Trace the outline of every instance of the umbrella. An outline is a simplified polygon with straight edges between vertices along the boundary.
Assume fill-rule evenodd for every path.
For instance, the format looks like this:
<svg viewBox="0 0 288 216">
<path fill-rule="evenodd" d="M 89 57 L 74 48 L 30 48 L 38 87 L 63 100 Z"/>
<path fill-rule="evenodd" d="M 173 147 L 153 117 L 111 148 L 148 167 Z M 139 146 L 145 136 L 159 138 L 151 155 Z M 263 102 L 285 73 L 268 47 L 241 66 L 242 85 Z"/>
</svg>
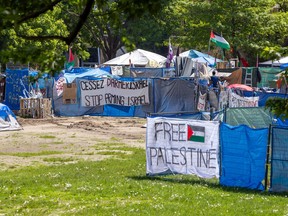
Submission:
<svg viewBox="0 0 288 216">
<path fill-rule="evenodd" d="M 230 88 L 233 89 L 231 88 L 238 89 L 249 91 L 253 91 L 253 88 L 249 86 L 241 84 L 232 84 L 227 86 L 229 87 L 227 88 Z"/>
</svg>

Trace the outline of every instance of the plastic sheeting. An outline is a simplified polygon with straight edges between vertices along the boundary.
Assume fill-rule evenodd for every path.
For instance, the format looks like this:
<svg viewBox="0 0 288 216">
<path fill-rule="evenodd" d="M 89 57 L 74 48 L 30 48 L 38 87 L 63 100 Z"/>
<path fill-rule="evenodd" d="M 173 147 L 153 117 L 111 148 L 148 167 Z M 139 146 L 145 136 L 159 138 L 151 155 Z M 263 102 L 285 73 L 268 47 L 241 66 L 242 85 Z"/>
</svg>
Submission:
<svg viewBox="0 0 288 216">
<path fill-rule="evenodd" d="M 130 68 L 130 76 L 133 77 L 143 77 L 147 78 L 158 77 L 175 77 L 175 68 Z"/>
<path fill-rule="evenodd" d="M 259 70 L 261 74 L 261 78 L 262 78 L 260 83 L 256 86 L 261 87 L 266 87 L 270 86 L 270 82 L 278 78 L 274 75 L 276 75 L 282 70 L 278 67 L 259 67 Z"/>
<path fill-rule="evenodd" d="M 28 69 L 18 70 L 11 70 L 7 69 L 6 72 L 6 78 L 5 95 L 5 99 L 4 104 L 5 104 L 12 110 L 19 110 L 20 108 L 20 97 L 26 97 L 24 89 L 28 90 L 28 84 L 29 86 L 28 77 L 29 73 Z"/>
<path fill-rule="evenodd" d="M 187 111 L 193 112 L 196 111 L 195 98 L 195 85 L 192 80 L 176 79 L 171 79 L 167 80 L 161 79 L 154 79 L 154 88 L 153 86 L 154 92 L 154 113 L 163 113 L 172 112 L 177 113 Z"/>
<path fill-rule="evenodd" d="M 270 187 L 270 191 L 277 192 L 281 192 L 288 191 L 288 147 L 287 143 L 288 131 L 288 127 L 285 128 L 281 127 L 273 127 L 272 130 L 272 145 L 271 166 L 271 174 Z"/>
<path fill-rule="evenodd" d="M 263 107 L 246 107 L 244 108 L 228 108 L 226 111 L 224 119 L 225 119 L 225 123 L 226 123 L 232 126 L 236 126 L 241 125 L 241 124 L 246 125 L 252 128 L 268 128 L 271 123 L 272 125 L 272 117 L 269 111 Z"/>
<path fill-rule="evenodd" d="M 242 187 L 251 189 L 264 190 L 264 186 L 262 182 L 265 177 L 265 171 L 266 153 L 268 138 L 268 128 L 260 129 L 252 129 L 246 126 L 242 125 L 235 127 L 222 123 L 220 127 L 221 162 L 221 169 L 220 184 L 226 186 L 238 187 Z"/>
<path fill-rule="evenodd" d="M 274 93 L 266 92 L 255 92 L 247 91 L 243 91 L 243 95 L 246 97 L 250 97 L 255 96 L 253 97 L 259 96 L 259 100 L 258 104 L 259 108 L 261 106 L 265 106 L 266 101 L 271 97 L 287 98 L 287 94 Z"/>
</svg>

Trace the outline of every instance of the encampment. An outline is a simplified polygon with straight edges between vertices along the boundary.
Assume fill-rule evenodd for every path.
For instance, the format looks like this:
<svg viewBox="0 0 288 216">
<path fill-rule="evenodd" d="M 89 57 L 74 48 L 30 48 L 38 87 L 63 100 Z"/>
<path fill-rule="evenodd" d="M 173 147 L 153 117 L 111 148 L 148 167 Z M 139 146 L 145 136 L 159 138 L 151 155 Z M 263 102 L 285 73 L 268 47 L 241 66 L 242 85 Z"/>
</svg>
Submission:
<svg viewBox="0 0 288 216">
<path fill-rule="evenodd" d="M 140 49 L 139 49 L 134 50 L 134 51 L 127 53 L 103 63 L 103 65 L 115 66 L 119 65 L 124 66 L 128 66 L 132 64 L 136 67 L 150 67 L 154 68 L 165 67 L 166 57 L 160 55 L 152 52 Z"/>
<path fill-rule="evenodd" d="M 19 124 L 16 119 L 16 117 L 12 111 L 11 111 L 9 107 L 4 104 L 0 103 L 0 131 L 15 130 L 19 130 L 23 128 L 19 125 Z"/>
</svg>

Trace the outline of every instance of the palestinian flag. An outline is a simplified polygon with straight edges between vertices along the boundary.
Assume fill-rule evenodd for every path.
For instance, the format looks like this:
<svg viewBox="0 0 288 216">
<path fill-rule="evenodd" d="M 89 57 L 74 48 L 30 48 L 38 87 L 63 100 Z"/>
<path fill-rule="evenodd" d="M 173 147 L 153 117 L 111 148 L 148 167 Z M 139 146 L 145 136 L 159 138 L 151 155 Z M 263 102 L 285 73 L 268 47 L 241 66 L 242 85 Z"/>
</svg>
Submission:
<svg viewBox="0 0 288 216">
<path fill-rule="evenodd" d="M 205 127 L 197 126 L 187 125 L 187 140 L 189 141 L 200 142 L 204 143 L 205 141 Z"/>
<path fill-rule="evenodd" d="M 216 46 L 221 47 L 221 48 L 229 50 L 230 49 L 230 45 L 229 44 L 222 36 L 218 34 L 213 31 L 211 31 L 210 38 L 210 40 L 216 44 Z"/>
<path fill-rule="evenodd" d="M 73 49 L 69 48 L 69 54 L 68 61 L 65 66 L 65 68 L 69 71 L 73 68 L 75 64 L 74 60 L 74 56 L 72 52 L 72 50 Z"/>
</svg>

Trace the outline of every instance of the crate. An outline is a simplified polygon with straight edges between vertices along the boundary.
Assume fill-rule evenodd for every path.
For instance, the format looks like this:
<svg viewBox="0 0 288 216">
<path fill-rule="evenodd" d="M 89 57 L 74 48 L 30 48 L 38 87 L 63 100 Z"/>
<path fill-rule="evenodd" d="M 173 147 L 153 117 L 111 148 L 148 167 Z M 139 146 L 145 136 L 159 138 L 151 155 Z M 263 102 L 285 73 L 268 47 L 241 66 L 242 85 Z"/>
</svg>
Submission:
<svg viewBox="0 0 288 216">
<path fill-rule="evenodd" d="M 22 98 L 24 99 L 20 99 L 20 116 L 26 118 L 46 118 L 52 115 L 51 111 L 52 112 L 51 100 L 48 98 Z"/>
</svg>

